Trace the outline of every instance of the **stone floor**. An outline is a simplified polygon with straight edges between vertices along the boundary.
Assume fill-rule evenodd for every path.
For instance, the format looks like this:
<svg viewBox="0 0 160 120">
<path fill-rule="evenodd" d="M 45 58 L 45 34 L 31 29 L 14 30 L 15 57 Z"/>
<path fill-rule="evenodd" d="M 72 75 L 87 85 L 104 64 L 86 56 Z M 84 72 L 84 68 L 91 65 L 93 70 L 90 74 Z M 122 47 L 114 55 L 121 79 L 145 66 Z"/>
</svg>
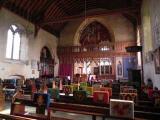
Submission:
<svg viewBox="0 0 160 120">
<path fill-rule="evenodd" d="M 64 112 L 58 112 L 58 111 L 52 114 L 54 117 L 58 117 L 74 120 L 92 120 L 92 117 L 88 115 L 77 114 Z M 1 111 L 0 112 L 0 113 L 5 114 L 10 114 L 10 108 L 11 104 L 10 101 L 6 101 L 5 105 L 5 109 Z M 36 111 L 35 107 L 26 106 L 25 109 L 25 111 L 31 113 L 35 113 Z M 97 116 L 97 120 L 102 120 L 102 118 L 98 117 Z M 114 119 L 106 118 L 106 120 L 112 120 Z"/>
</svg>

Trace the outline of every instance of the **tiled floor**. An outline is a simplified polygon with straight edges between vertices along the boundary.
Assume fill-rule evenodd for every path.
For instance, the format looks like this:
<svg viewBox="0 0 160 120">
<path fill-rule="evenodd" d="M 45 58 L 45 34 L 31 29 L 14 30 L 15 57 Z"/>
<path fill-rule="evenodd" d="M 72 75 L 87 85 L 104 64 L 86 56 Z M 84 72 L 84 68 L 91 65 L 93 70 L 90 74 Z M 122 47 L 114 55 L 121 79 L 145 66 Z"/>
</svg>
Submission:
<svg viewBox="0 0 160 120">
<path fill-rule="evenodd" d="M 58 111 L 54 113 L 51 114 L 55 117 L 58 117 L 65 118 L 73 120 L 92 120 L 92 116 L 79 114 L 70 113 L 62 112 L 58 112 Z M 10 109 L 11 103 L 8 101 L 6 101 L 5 108 L 4 110 L 0 111 L 0 113 L 5 114 L 10 114 Z M 25 109 L 25 111 L 31 113 L 35 113 L 36 111 L 35 107 L 26 106 Z M 102 120 L 102 118 L 98 117 L 97 116 L 97 120 Z M 106 120 L 114 120 L 112 119 L 106 118 Z"/>
</svg>

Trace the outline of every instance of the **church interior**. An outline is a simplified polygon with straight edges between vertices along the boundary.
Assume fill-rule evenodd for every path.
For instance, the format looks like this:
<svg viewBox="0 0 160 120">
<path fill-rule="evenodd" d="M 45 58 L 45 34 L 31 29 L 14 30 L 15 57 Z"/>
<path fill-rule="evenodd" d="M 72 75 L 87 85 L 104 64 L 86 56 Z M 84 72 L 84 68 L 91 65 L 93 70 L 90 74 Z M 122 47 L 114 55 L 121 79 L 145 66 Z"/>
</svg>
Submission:
<svg viewBox="0 0 160 120">
<path fill-rule="evenodd" d="M 0 119 L 5 120 L 102 120 L 145 120 L 147 119 L 158 120 L 160 116 L 160 25 L 160 0 L 0 0 Z"/>
</svg>

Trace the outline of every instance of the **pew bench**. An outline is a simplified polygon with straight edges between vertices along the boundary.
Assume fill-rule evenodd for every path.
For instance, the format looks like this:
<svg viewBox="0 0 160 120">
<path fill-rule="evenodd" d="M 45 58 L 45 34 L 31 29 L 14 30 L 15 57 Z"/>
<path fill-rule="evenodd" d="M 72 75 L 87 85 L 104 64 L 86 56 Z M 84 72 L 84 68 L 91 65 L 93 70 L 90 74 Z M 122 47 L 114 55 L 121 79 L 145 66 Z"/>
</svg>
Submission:
<svg viewBox="0 0 160 120">
<path fill-rule="evenodd" d="M 49 108 L 50 110 L 48 110 L 50 115 L 51 111 L 52 110 L 57 111 L 76 113 L 88 115 L 92 115 L 92 118 L 95 119 L 96 119 L 96 116 L 101 116 L 102 118 L 105 117 L 109 118 L 113 118 L 115 117 L 111 117 L 109 113 L 109 105 L 106 106 L 105 104 L 100 106 L 97 106 L 93 104 L 86 105 L 82 104 L 74 104 L 73 101 L 66 103 L 66 102 L 62 100 L 62 101 L 57 102 L 55 101 L 51 101 Z M 150 107 L 147 105 L 148 106 L 135 105 L 135 109 L 134 114 L 135 118 L 150 119 L 154 118 L 155 119 L 159 119 L 160 117 L 160 108 L 158 107 Z M 35 106 L 32 100 L 31 99 L 27 99 L 21 98 L 22 99 L 18 99 L 21 103 L 30 106 Z M 11 104 L 11 112 L 13 107 Z"/>
<path fill-rule="evenodd" d="M 38 120 L 36 119 L 25 117 L 13 115 L 0 114 L 0 119 L 13 120 Z"/>
<path fill-rule="evenodd" d="M 48 116 L 44 115 L 31 113 L 27 114 L 18 114 L 16 113 L 15 115 L 23 117 L 26 117 L 31 119 L 42 120 L 48 120 L 49 119 Z"/>
<path fill-rule="evenodd" d="M 56 111 L 66 112 L 79 114 L 90 115 L 92 116 L 92 120 L 96 120 L 96 116 L 98 116 L 102 117 L 103 120 L 105 120 L 105 118 L 108 114 L 109 116 L 109 108 L 103 107 L 94 106 L 88 105 L 77 104 L 65 103 L 57 102 L 53 102 L 52 106 L 50 106 L 49 110 L 51 115 L 51 111 L 55 112 Z"/>
</svg>

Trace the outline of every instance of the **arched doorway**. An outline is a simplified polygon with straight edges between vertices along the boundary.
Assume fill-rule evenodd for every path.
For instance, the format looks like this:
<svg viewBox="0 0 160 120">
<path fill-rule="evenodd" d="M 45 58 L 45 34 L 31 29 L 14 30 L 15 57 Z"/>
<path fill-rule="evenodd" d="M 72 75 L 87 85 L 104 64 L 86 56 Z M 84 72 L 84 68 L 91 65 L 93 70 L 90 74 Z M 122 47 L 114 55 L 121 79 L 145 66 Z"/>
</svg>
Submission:
<svg viewBox="0 0 160 120">
<path fill-rule="evenodd" d="M 41 51 L 40 56 L 39 72 L 40 79 L 41 78 L 50 78 L 54 77 L 54 59 L 52 57 L 50 50 L 45 46 L 44 46 Z"/>
</svg>

